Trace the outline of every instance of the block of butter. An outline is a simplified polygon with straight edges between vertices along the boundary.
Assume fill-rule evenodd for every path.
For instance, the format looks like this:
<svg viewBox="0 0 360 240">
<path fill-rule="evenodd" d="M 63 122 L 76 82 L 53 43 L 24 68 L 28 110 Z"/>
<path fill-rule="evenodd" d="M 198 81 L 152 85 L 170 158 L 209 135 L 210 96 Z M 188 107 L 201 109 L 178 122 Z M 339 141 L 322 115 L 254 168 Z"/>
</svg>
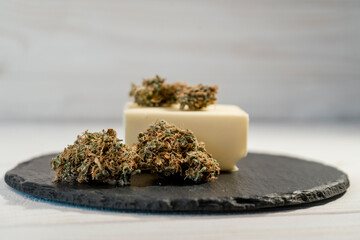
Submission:
<svg viewBox="0 0 360 240">
<path fill-rule="evenodd" d="M 157 120 L 164 120 L 170 123 L 174 124 L 178 127 L 191 130 L 195 135 L 199 141 L 203 141 L 208 152 L 217 160 L 222 171 L 232 171 L 237 169 L 235 165 L 236 162 L 247 155 L 247 135 L 249 120 L 248 114 L 235 105 L 222 105 L 220 104 L 208 106 L 206 109 L 198 111 L 181 111 L 177 105 L 170 107 L 143 107 L 139 106 L 135 103 L 127 103 L 124 110 L 125 136 L 125 143 L 131 145 L 137 142 L 137 137 L 139 133 L 144 131 Z"/>
</svg>

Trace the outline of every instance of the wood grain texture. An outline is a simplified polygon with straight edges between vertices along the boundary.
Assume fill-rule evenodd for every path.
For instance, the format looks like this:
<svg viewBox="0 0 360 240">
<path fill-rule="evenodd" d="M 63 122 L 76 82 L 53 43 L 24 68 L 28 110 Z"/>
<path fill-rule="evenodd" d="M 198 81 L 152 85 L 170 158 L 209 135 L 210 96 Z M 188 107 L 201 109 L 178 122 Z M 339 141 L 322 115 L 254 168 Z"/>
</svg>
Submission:
<svg viewBox="0 0 360 240">
<path fill-rule="evenodd" d="M 349 175 L 350 187 L 345 195 L 335 201 L 325 204 L 308 208 L 290 209 L 278 212 L 265 212 L 253 214 L 207 216 L 191 215 L 141 214 L 134 214 L 78 208 L 36 200 L 17 193 L 7 186 L 3 180 L 4 173 L 20 162 L 42 154 L 61 150 L 62 146 L 72 142 L 77 133 L 87 128 L 92 131 L 110 127 L 120 131 L 121 127 L 118 122 L 111 122 L 91 123 L 84 122 L 76 124 L 51 124 L 47 123 L 29 124 L 23 124 L 9 123 L 0 125 L 0 178 L 0 231 L 2 238 L 7 239 L 57 239 L 97 239 L 101 238 L 112 239 L 124 238 L 129 239 L 143 238 L 148 239 L 166 239 L 170 237 L 176 239 L 194 238 L 209 239 L 290 239 L 357 239 L 359 235 L 360 223 L 360 152 L 358 148 L 360 144 L 360 125 L 329 125 L 251 124 L 249 134 L 249 150 L 255 151 L 298 156 L 314 160 L 340 168 Z"/>
<path fill-rule="evenodd" d="M 140 82 L 142 78 L 158 73 L 173 81 L 187 80 L 191 83 L 216 83 L 220 86 L 219 102 L 237 104 L 249 112 L 253 119 L 318 120 L 360 120 L 360 67 L 360 2 L 355 0 L 307 1 L 256 0 L 252 1 L 165 1 L 161 0 L 121 1 L 108 0 L 100 1 L 24 0 L 12 1 L 0 0 L 0 120 L 47 120 L 122 119 L 122 105 L 128 100 L 127 93 L 131 82 Z"/>
</svg>

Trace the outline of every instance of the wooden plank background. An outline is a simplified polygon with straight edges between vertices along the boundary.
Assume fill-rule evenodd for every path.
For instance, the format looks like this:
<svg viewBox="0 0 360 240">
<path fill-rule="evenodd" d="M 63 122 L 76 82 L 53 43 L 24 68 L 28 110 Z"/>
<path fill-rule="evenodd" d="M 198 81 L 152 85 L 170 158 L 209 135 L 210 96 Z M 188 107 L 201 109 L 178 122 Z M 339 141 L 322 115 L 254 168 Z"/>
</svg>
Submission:
<svg viewBox="0 0 360 240">
<path fill-rule="evenodd" d="M 249 112 L 253 120 L 279 120 L 360 121 L 360 0 L 314 0 L 298 1 L 293 0 L 217 1 L 170 1 L 156 0 L 140 1 L 90 0 L 14 1 L 0 0 L 0 121 L 28 120 L 60 121 L 121 119 L 123 105 L 128 99 L 127 94 L 131 82 L 140 82 L 142 78 L 159 73 L 170 81 L 188 81 L 193 84 L 198 83 L 218 84 L 220 88 L 219 102 L 237 104 Z"/>
</svg>

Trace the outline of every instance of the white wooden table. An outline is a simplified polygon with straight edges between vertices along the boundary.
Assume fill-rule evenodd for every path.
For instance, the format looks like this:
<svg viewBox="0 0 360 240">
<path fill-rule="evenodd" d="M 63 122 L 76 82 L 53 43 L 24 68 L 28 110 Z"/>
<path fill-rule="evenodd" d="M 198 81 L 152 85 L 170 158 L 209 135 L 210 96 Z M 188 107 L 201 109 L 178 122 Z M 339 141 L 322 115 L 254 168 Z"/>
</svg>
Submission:
<svg viewBox="0 0 360 240">
<path fill-rule="evenodd" d="M 86 129 L 94 131 L 104 128 L 112 127 L 119 131 L 122 126 L 117 122 L 97 123 L 64 123 L 58 124 L 38 123 L 34 124 L 26 123 L 0 123 L 0 239 L 132 239 L 136 238 L 147 239 L 166 239 L 170 238 L 179 239 L 191 238 L 212 239 L 239 238 L 254 239 L 266 238 L 276 239 L 359 239 L 360 231 L 360 124 L 343 125 L 319 124 L 306 125 L 272 124 L 252 124 L 249 136 L 249 150 L 254 151 L 287 154 L 317 160 L 338 167 L 349 175 L 351 186 L 345 195 L 335 201 L 322 205 L 301 209 L 249 214 L 223 215 L 181 215 L 126 213 L 88 209 L 77 207 L 71 207 L 60 204 L 30 198 L 18 193 L 6 185 L 3 179 L 5 172 L 24 160 L 46 153 L 62 150 L 63 147 L 72 142 L 77 134 Z"/>
</svg>

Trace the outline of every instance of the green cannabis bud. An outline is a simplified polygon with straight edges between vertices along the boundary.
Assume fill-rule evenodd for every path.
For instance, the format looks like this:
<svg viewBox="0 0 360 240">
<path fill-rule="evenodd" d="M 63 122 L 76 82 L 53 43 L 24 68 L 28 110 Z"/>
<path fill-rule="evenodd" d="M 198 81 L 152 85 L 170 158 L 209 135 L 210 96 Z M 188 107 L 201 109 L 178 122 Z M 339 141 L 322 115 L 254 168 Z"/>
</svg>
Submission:
<svg viewBox="0 0 360 240">
<path fill-rule="evenodd" d="M 181 88 L 179 83 L 173 84 L 166 84 L 165 79 L 160 77 L 157 74 L 155 77 L 143 80 L 142 86 L 138 86 L 132 83 L 132 88 L 129 95 L 134 97 L 136 103 L 141 106 L 152 107 L 156 107 L 169 106 L 177 102 L 178 89 L 182 89 Z"/>
<path fill-rule="evenodd" d="M 136 151 L 121 143 L 121 140 L 116 137 L 116 131 L 112 129 L 105 131 L 92 133 L 85 131 L 82 135 L 78 135 L 76 140 L 73 145 L 69 145 L 64 150 L 51 161 L 51 167 L 55 172 L 55 176 L 54 181 L 62 181 L 69 182 L 74 180 L 80 183 L 93 181 L 94 182 L 104 182 L 115 181 L 117 185 L 124 185 L 128 184 L 131 176 L 138 173 L 136 159 L 137 158 Z"/>
<path fill-rule="evenodd" d="M 196 86 L 189 86 L 183 83 L 178 83 L 180 82 L 169 84 L 165 83 L 165 79 L 160 77 L 157 74 L 155 77 L 143 80 L 142 86 L 138 86 L 133 84 L 129 95 L 134 97 L 134 102 L 141 106 L 150 107 L 163 107 L 170 106 L 173 104 L 180 104 L 180 109 L 184 110 L 187 105 L 189 110 L 200 110 L 212 104 L 216 103 L 216 95 L 218 90 L 218 86 L 209 86 L 200 84 Z"/>
<path fill-rule="evenodd" d="M 180 105 L 180 109 L 183 110 L 187 106 L 189 110 L 199 110 L 208 106 L 209 105 L 216 103 L 217 97 L 216 99 L 217 90 L 218 92 L 218 87 L 217 85 L 213 86 L 209 86 L 200 84 L 199 85 L 192 87 L 187 87 L 180 95 L 179 99 Z"/>
<path fill-rule="evenodd" d="M 161 176 L 178 178 L 185 181 L 200 182 L 207 182 L 216 179 L 216 177 L 220 171 L 217 161 L 207 152 L 203 143 L 198 141 L 191 131 L 178 128 L 174 125 L 170 124 L 163 120 L 156 122 L 148 128 L 146 132 L 143 132 L 138 135 L 138 142 L 136 146 L 138 157 L 139 155 L 139 165 L 141 169 L 146 169 Z"/>
</svg>

